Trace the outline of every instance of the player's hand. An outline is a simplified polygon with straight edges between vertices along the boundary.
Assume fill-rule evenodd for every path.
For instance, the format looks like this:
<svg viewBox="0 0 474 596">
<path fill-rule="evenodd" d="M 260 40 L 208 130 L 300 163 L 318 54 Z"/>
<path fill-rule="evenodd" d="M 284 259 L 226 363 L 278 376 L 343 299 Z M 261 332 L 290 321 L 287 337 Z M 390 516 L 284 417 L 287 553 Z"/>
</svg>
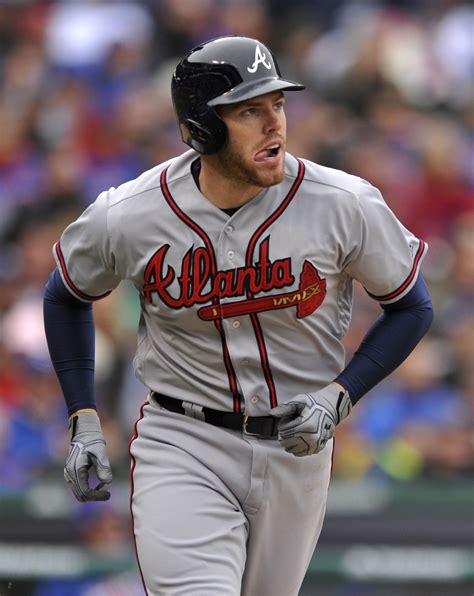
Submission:
<svg viewBox="0 0 474 596">
<path fill-rule="evenodd" d="M 321 451 L 334 434 L 336 425 L 350 413 L 352 405 L 349 397 L 349 393 L 337 384 L 333 383 L 317 392 L 297 395 L 291 401 L 281 404 L 270 411 L 270 415 L 280 418 L 279 427 L 279 440 L 285 450 L 298 457 L 315 454 Z"/>
<path fill-rule="evenodd" d="M 64 470 L 64 476 L 71 488 L 77 500 L 81 502 L 90 501 L 104 501 L 110 499 L 110 493 L 102 487 L 112 482 L 112 473 L 107 454 L 105 441 L 97 412 L 89 411 L 72 415 L 69 424 L 71 443 Z M 92 467 L 100 483 L 94 488 L 89 487 L 89 473 Z"/>
</svg>

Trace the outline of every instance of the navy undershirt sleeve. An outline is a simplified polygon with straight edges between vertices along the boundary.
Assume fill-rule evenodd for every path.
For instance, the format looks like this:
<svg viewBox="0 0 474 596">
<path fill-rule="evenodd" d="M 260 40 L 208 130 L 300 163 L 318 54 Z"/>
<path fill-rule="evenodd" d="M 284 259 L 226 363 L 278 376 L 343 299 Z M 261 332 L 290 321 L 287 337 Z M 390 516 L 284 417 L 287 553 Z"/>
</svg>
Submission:
<svg viewBox="0 0 474 596">
<path fill-rule="evenodd" d="M 417 280 L 408 294 L 393 304 L 383 305 L 384 312 L 375 322 L 369 330 L 349 363 L 335 380 L 348 390 L 352 403 L 356 403 L 361 397 L 392 372 L 404 361 L 428 330 L 433 319 L 433 309 L 430 294 L 420 273 Z"/>
<path fill-rule="evenodd" d="M 95 344 L 95 334 L 92 304 L 83 302 L 75 298 L 66 288 L 57 269 L 50 276 L 45 288 L 43 306 L 45 331 L 51 359 L 61 386 L 67 406 L 69 415 L 80 409 L 89 408 L 96 408 L 94 384 Z"/>
</svg>

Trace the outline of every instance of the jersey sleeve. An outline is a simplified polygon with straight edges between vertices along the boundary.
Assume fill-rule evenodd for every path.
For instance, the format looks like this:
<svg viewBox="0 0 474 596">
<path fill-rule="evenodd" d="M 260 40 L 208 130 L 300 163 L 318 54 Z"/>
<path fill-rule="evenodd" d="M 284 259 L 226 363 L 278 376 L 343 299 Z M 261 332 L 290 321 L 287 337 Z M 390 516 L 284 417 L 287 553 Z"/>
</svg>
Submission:
<svg viewBox="0 0 474 596">
<path fill-rule="evenodd" d="M 53 254 L 64 284 L 73 295 L 80 300 L 87 302 L 91 302 L 107 296 L 120 282 L 120 278 L 116 272 L 115 261 L 111 248 L 107 217 L 108 213 L 108 191 L 100 194 L 96 201 L 87 208 L 79 218 L 65 229 L 59 241 L 53 246 Z"/>
<path fill-rule="evenodd" d="M 345 267 L 347 273 L 362 284 L 370 296 L 382 304 L 389 304 L 397 301 L 407 294 L 416 282 L 421 263 L 428 249 L 426 242 L 417 238 L 403 226 L 386 204 L 380 192 L 368 183 L 362 180 L 362 190 L 359 196 L 358 222 L 354 222 L 353 230 L 357 241 L 357 249 L 351 253 L 351 257 Z"/>
</svg>

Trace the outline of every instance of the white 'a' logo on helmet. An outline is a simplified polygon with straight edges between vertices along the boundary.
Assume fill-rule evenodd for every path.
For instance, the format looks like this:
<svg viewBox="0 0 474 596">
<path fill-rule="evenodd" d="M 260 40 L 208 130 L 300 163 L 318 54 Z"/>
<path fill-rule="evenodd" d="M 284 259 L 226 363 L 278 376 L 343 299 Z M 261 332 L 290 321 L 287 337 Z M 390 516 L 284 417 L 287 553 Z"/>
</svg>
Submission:
<svg viewBox="0 0 474 596">
<path fill-rule="evenodd" d="M 262 51 L 261 47 L 257 43 L 255 50 L 255 59 L 251 67 L 247 67 L 248 73 L 255 73 L 260 65 L 261 63 L 265 68 L 269 69 L 273 68 L 271 64 L 268 60 L 266 54 Z"/>
</svg>

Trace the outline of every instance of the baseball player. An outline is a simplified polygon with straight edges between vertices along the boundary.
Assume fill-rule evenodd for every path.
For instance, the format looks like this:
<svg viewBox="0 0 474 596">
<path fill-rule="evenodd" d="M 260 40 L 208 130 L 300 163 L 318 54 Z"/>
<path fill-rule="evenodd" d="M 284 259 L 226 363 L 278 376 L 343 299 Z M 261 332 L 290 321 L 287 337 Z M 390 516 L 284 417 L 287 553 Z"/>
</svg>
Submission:
<svg viewBox="0 0 474 596">
<path fill-rule="evenodd" d="M 232 36 L 213 40 L 193 49 L 176 67 L 172 80 L 172 96 L 182 136 L 191 149 L 120 186 L 105 191 L 64 233 L 53 249 L 57 265 L 45 289 L 45 324 L 51 355 L 67 402 L 71 443 L 64 474 L 78 501 L 106 500 L 112 475 L 94 398 L 94 329 L 91 303 L 107 295 L 124 279 L 131 280 L 140 296 L 141 314 L 134 367 L 147 392 L 131 443 L 131 510 L 138 562 L 146 594 L 165 596 L 288 596 L 297 595 L 321 531 L 329 485 L 335 428 L 368 390 L 396 368 L 426 332 L 432 319 L 431 301 L 419 269 L 428 246 L 405 229 L 386 205 L 379 191 L 364 180 L 286 153 L 285 92 L 303 90 L 303 85 L 283 79 L 271 50 L 255 39 Z M 358 280 L 383 309 L 347 367 L 341 342 L 350 323 L 353 280 Z M 91 470 L 100 482 L 88 484 Z"/>
</svg>

